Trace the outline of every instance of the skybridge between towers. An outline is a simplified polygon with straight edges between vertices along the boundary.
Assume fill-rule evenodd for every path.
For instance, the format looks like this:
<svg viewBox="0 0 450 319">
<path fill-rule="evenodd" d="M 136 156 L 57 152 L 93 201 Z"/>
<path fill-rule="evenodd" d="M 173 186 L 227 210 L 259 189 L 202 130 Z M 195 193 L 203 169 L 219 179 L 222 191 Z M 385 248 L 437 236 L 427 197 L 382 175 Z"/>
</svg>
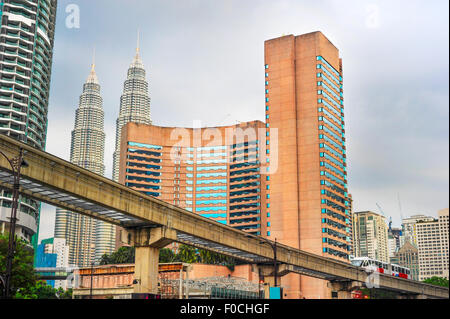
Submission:
<svg viewBox="0 0 450 319">
<path fill-rule="evenodd" d="M 134 293 L 157 293 L 158 285 L 158 266 L 159 250 L 173 242 L 177 242 L 230 256 L 260 267 L 261 273 L 267 281 L 271 282 L 274 275 L 274 252 L 271 246 L 262 244 L 261 238 L 213 221 L 152 197 L 147 196 L 104 177 L 88 171 L 48 153 L 41 151 L 0 134 L 0 151 L 10 158 L 17 156 L 22 148 L 28 166 L 22 169 L 20 183 L 20 192 L 42 202 L 78 213 L 125 228 L 129 234 L 125 240 L 136 247 L 135 283 Z M 352 290 L 365 286 L 369 275 L 362 269 L 346 263 L 319 256 L 277 243 L 277 276 L 282 276 L 292 272 L 328 281 L 333 295 L 339 298 L 349 298 Z M 376 284 L 379 288 L 396 292 L 400 295 L 410 298 L 449 298 L 449 289 L 415 281 L 379 274 Z M 4 157 L 0 157 L 0 186 L 13 189 L 13 174 L 8 162 Z"/>
</svg>

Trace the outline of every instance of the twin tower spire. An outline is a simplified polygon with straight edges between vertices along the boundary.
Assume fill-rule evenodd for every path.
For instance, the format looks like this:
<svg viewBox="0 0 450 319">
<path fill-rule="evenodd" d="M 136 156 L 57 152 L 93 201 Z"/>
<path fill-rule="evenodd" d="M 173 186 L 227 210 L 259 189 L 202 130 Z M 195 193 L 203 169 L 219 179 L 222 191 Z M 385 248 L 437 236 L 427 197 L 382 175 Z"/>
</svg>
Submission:
<svg viewBox="0 0 450 319">
<path fill-rule="evenodd" d="M 101 88 L 96 72 L 95 49 L 89 75 L 84 85 L 76 113 L 75 126 L 72 133 L 70 162 L 103 176 L 105 172 L 104 160 L 105 142 L 103 100 L 100 93 Z M 90 266 L 92 262 L 98 262 L 104 254 L 112 254 L 115 250 L 116 227 L 101 221 L 96 221 L 88 217 L 57 208 L 55 226 L 55 238 L 65 238 L 69 249 L 69 264 L 81 267 Z M 121 132 L 123 126 L 130 122 L 134 122 L 146 124 L 151 124 L 150 113 L 150 100 L 146 78 L 146 74 L 140 54 L 140 35 L 138 31 L 136 54 L 128 70 L 120 103 L 120 110 L 116 130 L 116 146 L 113 158 L 113 179 L 118 182 Z"/>
<path fill-rule="evenodd" d="M 136 54 L 131 65 L 133 67 L 137 67 L 144 68 L 140 54 L 140 30 L 138 30 L 137 37 Z M 95 65 L 96 52 L 94 47 L 92 64 L 91 65 L 91 70 L 87 80 L 86 83 L 94 83 L 99 84 L 97 75 L 95 69 L 96 63 Z"/>
</svg>

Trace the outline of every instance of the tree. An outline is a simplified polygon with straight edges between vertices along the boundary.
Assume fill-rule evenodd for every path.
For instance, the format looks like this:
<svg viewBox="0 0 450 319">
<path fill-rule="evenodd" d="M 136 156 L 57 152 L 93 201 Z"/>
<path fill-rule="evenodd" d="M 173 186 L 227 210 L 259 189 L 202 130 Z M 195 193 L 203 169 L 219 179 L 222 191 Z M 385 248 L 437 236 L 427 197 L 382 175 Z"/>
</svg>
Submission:
<svg viewBox="0 0 450 319">
<path fill-rule="evenodd" d="M 196 249 L 190 246 L 185 245 L 181 245 L 178 250 L 178 253 L 176 257 L 176 261 L 188 263 L 193 264 L 191 263 L 196 263 L 198 260 L 196 252 Z"/>
<path fill-rule="evenodd" d="M 35 274 L 33 264 L 34 259 L 32 248 L 28 246 L 26 242 L 21 239 L 16 238 L 16 244 L 14 256 L 12 264 L 12 273 L 11 288 L 14 294 L 19 289 L 30 289 L 35 285 L 37 277 Z M 9 238 L 0 234 L 0 275 L 4 278 L 6 278 L 6 269 L 8 246 Z"/>
<path fill-rule="evenodd" d="M 239 264 L 239 262 L 230 257 L 225 256 L 221 254 L 202 249 L 197 249 L 187 245 L 180 245 L 176 255 L 173 250 L 168 248 L 164 248 L 160 250 L 159 259 L 159 263 L 170 263 L 174 262 L 193 263 L 198 263 L 198 262 L 206 264 L 223 265 L 233 271 L 236 264 Z M 135 247 L 122 247 L 115 252 L 109 255 L 103 255 L 100 261 L 100 265 L 135 263 Z"/>
<path fill-rule="evenodd" d="M 49 285 L 44 281 L 37 281 L 34 286 L 30 287 L 27 289 L 20 289 L 16 292 L 15 299 L 72 299 L 72 289 L 65 291 L 62 288 L 56 289 Z"/>
<path fill-rule="evenodd" d="M 173 251 L 173 250 L 166 248 L 164 248 L 160 250 L 159 258 L 159 262 L 162 263 L 171 263 L 175 261 L 176 257 L 176 256 Z"/>
<path fill-rule="evenodd" d="M 72 299 L 73 293 L 73 289 L 71 288 L 65 291 L 65 290 L 60 287 L 56 292 L 58 299 Z"/>
<path fill-rule="evenodd" d="M 50 286 L 44 281 L 40 281 L 35 273 L 33 264 L 34 260 L 34 255 L 33 250 L 26 242 L 21 239 L 16 238 L 16 244 L 12 266 L 12 279 L 11 284 L 12 294 L 15 299 L 72 299 L 72 290 L 64 291 L 61 287 L 57 290 Z M 9 238 L 0 234 L 0 275 L 4 279 L 6 276 L 6 264 Z M 3 293 L 3 288 L 0 282 L 0 293 Z"/>
<path fill-rule="evenodd" d="M 135 248 L 133 247 L 121 247 L 115 252 L 109 255 L 103 255 L 100 261 L 100 265 L 117 264 L 131 264 L 135 262 Z"/>
<path fill-rule="evenodd" d="M 54 288 L 50 286 L 44 281 L 37 281 L 34 286 L 29 287 L 25 289 L 26 288 L 21 288 L 16 292 L 15 299 L 57 299 Z"/>
<path fill-rule="evenodd" d="M 424 280 L 423 282 L 426 283 L 438 286 L 447 287 L 449 287 L 449 280 L 445 278 L 441 277 L 434 276 L 434 277 L 429 278 Z"/>
</svg>

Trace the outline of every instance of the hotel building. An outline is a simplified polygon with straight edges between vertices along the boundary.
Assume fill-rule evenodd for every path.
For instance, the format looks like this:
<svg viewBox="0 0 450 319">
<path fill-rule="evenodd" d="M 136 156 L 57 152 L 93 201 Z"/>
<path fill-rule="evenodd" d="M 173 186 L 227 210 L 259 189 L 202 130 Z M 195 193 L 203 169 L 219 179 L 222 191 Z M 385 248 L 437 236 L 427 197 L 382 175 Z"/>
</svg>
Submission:
<svg viewBox="0 0 450 319">
<path fill-rule="evenodd" d="M 347 187 L 347 174 L 346 141 L 344 120 L 343 77 L 342 61 L 337 48 L 319 31 L 298 36 L 289 35 L 265 41 L 265 101 L 268 154 L 275 152 L 274 146 L 277 142 L 278 154 L 277 168 L 270 168 L 271 172 L 265 177 L 268 189 L 266 209 L 270 225 L 267 234 L 268 238 L 299 249 L 319 255 L 347 262 L 352 251 L 352 238 L 351 205 Z M 293 274 L 282 277 L 281 284 L 284 288 L 285 298 L 331 298 L 331 293 L 325 281 Z M 272 130 L 278 130 L 278 139 L 271 135 Z"/>
<path fill-rule="evenodd" d="M 266 123 L 255 121 L 233 126 L 201 129 L 169 128 L 131 123 L 123 126 L 121 133 L 119 182 L 142 192 L 230 226 L 286 244 L 315 254 L 348 262 L 352 251 L 352 216 L 351 199 L 347 189 L 347 172 L 344 119 L 342 64 L 338 50 L 320 31 L 299 36 L 285 36 L 265 42 L 265 99 Z M 284 289 L 284 298 L 331 298 L 331 292 L 325 281 L 290 273 L 281 279 L 281 285 Z M 250 129 L 259 132 L 239 141 L 228 138 L 226 131 L 234 132 Z"/>
<path fill-rule="evenodd" d="M 256 235 L 260 235 L 267 232 L 267 219 L 262 213 L 266 203 L 265 197 L 266 191 L 261 172 L 260 150 L 265 148 L 264 142 L 265 126 L 260 120 L 231 126 L 198 129 L 163 127 L 128 122 L 123 128 L 120 161 L 119 182 L 141 192 L 213 220 Z M 120 239 L 121 235 L 115 237 Z"/>
<path fill-rule="evenodd" d="M 42 150 L 45 150 L 47 131 L 49 95 L 52 63 L 57 2 L 56 0 L 0 0 L 0 134 L 4 134 Z M 29 242 L 32 241 L 35 248 L 37 247 L 37 236 L 33 236 L 39 232 L 39 219 L 40 203 L 29 198 L 21 196 L 19 202 L 16 230 L 17 236 Z M 9 220 L 12 203 L 12 191 L 0 188 L 0 232 L 9 231 Z"/>
</svg>

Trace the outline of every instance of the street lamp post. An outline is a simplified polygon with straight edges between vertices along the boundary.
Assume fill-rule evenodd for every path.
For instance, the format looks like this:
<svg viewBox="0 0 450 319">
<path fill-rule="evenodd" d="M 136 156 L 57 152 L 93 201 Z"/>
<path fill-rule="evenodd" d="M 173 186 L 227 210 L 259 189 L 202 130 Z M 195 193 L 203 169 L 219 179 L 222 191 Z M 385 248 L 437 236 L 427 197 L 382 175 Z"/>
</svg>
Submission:
<svg viewBox="0 0 450 319">
<path fill-rule="evenodd" d="M 91 265 L 90 287 L 90 299 L 94 298 L 93 297 L 93 276 L 94 266 L 94 262 L 92 262 Z"/>
<path fill-rule="evenodd" d="M 275 243 L 273 243 L 263 237 L 259 238 L 264 240 L 259 242 L 262 244 L 265 243 L 271 246 L 273 250 L 274 258 L 274 287 L 277 287 L 278 285 L 278 278 L 277 274 L 278 270 L 277 253 L 277 241 L 276 237 L 274 242 Z"/>
<path fill-rule="evenodd" d="M 11 296 L 12 263 L 14 256 L 15 249 L 16 243 L 15 236 L 15 232 L 17 217 L 17 212 L 19 196 L 20 180 L 20 175 L 21 167 L 27 167 L 28 165 L 23 158 L 24 153 L 23 149 L 20 149 L 20 153 L 17 157 L 10 159 L 2 152 L 0 150 L 0 153 L 9 163 L 12 169 L 14 179 L 13 186 L 12 207 L 11 211 L 10 224 L 9 238 L 7 258 L 6 268 L 5 285 L 4 297 L 8 300 Z"/>
</svg>

